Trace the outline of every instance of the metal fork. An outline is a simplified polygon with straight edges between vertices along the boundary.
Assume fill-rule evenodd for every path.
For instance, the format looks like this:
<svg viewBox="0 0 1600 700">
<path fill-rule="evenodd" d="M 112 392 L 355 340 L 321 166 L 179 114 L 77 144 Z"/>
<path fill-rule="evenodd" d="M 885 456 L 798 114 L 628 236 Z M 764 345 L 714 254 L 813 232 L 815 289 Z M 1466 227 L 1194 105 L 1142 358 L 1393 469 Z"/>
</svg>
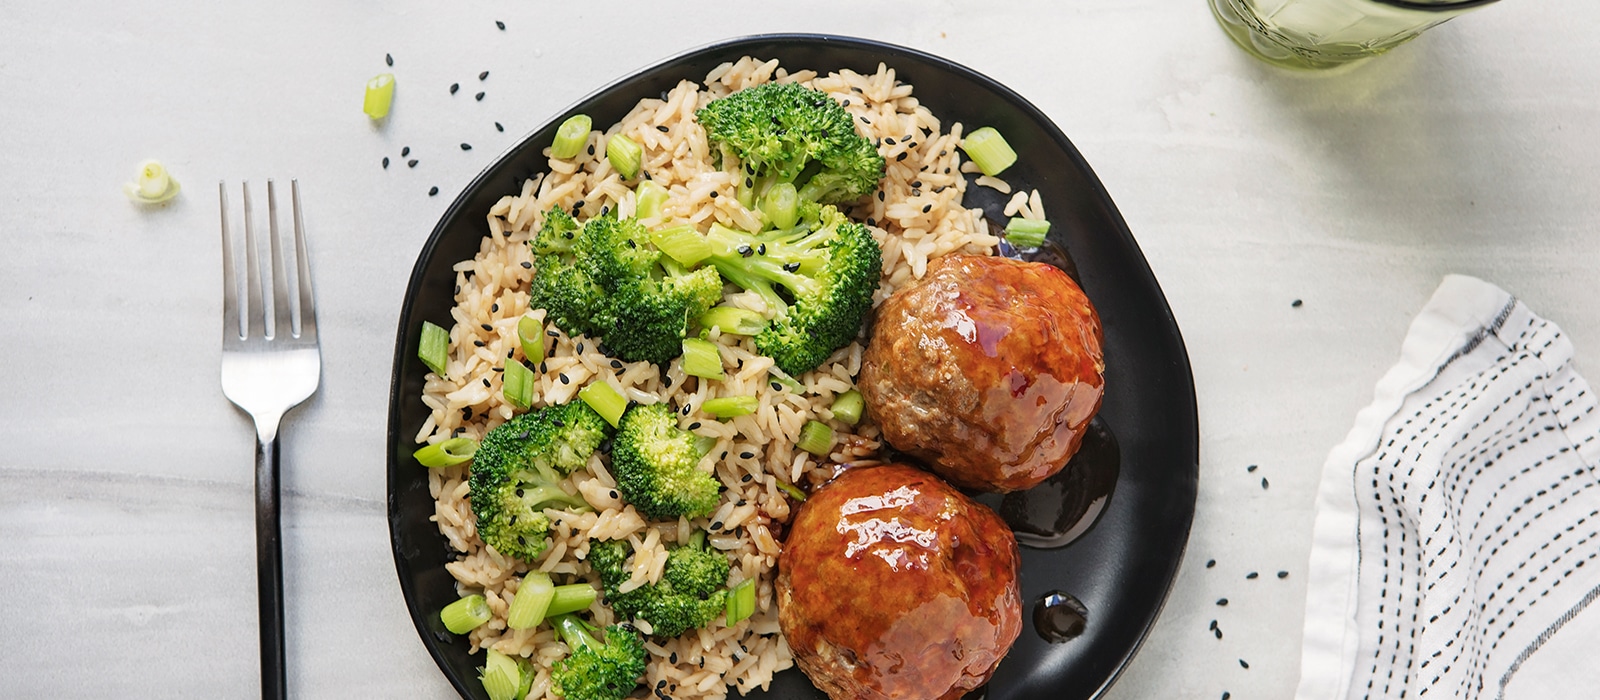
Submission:
<svg viewBox="0 0 1600 700">
<path fill-rule="evenodd" d="M 256 463 L 256 519 L 262 698 L 284 699 L 286 682 L 283 612 L 282 557 L 280 527 L 278 430 L 283 414 L 309 397 L 319 386 L 320 352 L 298 184 L 291 179 L 294 266 L 289 266 L 280 239 L 274 183 L 267 180 L 270 276 L 264 278 L 252 216 L 249 183 L 242 184 L 244 235 L 244 290 L 237 283 L 238 266 L 230 226 L 226 183 L 219 183 L 223 258 L 224 318 L 221 381 L 225 396 L 254 419 L 257 436 Z M 286 267 L 297 271 L 292 280 L 285 272 Z"/>
</svg>

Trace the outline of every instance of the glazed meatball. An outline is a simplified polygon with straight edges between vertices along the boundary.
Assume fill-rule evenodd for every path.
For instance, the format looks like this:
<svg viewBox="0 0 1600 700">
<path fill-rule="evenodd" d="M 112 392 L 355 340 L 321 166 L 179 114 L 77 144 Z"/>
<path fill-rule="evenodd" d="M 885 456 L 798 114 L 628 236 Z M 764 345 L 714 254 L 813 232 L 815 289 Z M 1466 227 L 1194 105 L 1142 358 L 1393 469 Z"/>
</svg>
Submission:
<svg viewBox="0 0 1600 700">
<path fill-rule="evenodd" d="M 957 698 L 986 682 L 1021 630 L 1018 547 L 1009 527 L 993 512 L 930 473 L 903 464 L 851 467 L 813 494 L 794 517 L 780 560 L 776 589 L 781 628 L 799 666 L 816 685 L 834 699 L 905 699 Z"/>
<path fill-rule="evenodd" d="M 1031 488 L 1060 470 L 1077 450 L 1103 396 L 1102 326 L 1092 304 L 1073 280 L 1054 266 L 991 256 L 949 255 L 931 262 L 924 277 L 896 291 L 879 309 L 858 381 L 869 413 L 893 447 L 927 460 L 931 469 L 961 487 L 1002 492 Z"/>
</svg>

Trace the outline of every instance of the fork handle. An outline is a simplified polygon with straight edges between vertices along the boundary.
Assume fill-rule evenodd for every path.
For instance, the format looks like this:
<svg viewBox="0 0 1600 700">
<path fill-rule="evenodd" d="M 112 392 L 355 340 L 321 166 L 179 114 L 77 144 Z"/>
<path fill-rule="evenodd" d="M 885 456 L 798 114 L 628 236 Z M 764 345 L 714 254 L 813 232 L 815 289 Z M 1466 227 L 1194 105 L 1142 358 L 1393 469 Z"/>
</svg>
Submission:
<svg viewBox="0 0 1600 700">
<path fill-rule="evenodd" d="M 275 436 L 269 440 L 258 439 L 256 454 L 256 518 L 260 649 L 261 653 L 261 687 L 263 700 L 283 700 L 286 696 L 286 673 L 284 632 L 282 554 L 280 521 L 278 440 Z"/>
</svg>

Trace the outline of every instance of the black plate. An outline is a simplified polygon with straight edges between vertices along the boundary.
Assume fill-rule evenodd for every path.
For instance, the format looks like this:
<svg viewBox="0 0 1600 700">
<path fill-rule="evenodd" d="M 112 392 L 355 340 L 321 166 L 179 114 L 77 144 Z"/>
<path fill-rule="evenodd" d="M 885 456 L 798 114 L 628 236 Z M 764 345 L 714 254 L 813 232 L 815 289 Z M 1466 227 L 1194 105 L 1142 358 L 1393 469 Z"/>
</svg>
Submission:
<svg viewBox="0 0 1600 700">
<path fill-rule="evenodd" d="M 670 58 L 603 88 L 554 118 L 502 155 L 463 191 L 436 226 L 414 269 L 400 315 L 389 414 L 388 474 L 390 531 L 401 587 L 422 641 L 451 682 L 465 697 L 486 698 L 476 676 L 482 658 L 468 656 L 466 641 L 443 630 L 436 611 L 458 596 L 444 565 L 452 556 L 431 517 L 434 507 L 424 470 L 412 460 L 413 437 L 429 413 L 419 398 L 425 369 L 415 355 L 422 320 L 448 320 L 454 277 L 450 265 L 475 255 L 488 210 L 501 196 L 519 191 L 523 179 L 547 167 L 541 151 L 551 143 L 556 127 L 569 113 L 586 112 L 598 126 L 615 123 L 641 98 L 658 95 L 683 79 L 699 81 L 718 64 L 747 55 L 780 59 L 785 68 L 826 71 L 847 68 L 870 74 L 881 61 L 895 69 L 899 79 L 915 86 L 915 96 L 945 123 L 997 127 L 1021 156 L 1004 178 L 1016 188 L 1039 189 L 1054 225 L 1049 237 L 1070 251 L 1081 284 L 1104 320 L 1107 392 L 1100 415 L 1120 448 L 1120 470 L 1114 492 L 1094 528 L 1068 547 L 1049 550 L 1023 548 L 1022 577 L 1025 629 L 986 690 L 990 700 L 1021 698 L 1079 699 L 1100 696 L 1127 663 L 1159 613 L 1182 557 L 1193 514 L 1198 472 L 1198 430 L 1192 375 L 1181 336 L 1160 289 L 1130 232 L 1094 173 L 1066 137 L 1042 112 L 1008 88 L 963 66 L 916 50 L 867 40 L 819 35 L 764 35 L 726 41 Z M 1032 612 L 1036 599 L 1056 589 L 1077 597 L 1088 610 L 1088 624 L 1082 635 L 1066 643 L 1048 644 L 1033 629 Z M 798 670 L 779 673 L 770 692 L 751 697 L 823 698 Z M 1005 197 L 986 188 L 973 188 L 968 197 L 999 221 Z"/>
</svg>

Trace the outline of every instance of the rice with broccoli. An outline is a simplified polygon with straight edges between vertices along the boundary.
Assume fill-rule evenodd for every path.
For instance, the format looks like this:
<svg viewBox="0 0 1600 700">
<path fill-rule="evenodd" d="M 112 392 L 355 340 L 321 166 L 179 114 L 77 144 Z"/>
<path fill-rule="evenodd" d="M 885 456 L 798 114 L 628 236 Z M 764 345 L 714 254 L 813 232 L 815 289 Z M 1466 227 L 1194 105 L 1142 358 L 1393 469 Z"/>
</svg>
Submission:
<svg viewBox="0 0 1600 700">
<path fill-rule="evenodd" d="M 997 244 L 980 209 L 965 209 L 961 124 L 942 125 L 884 65 L 873 74 L 794 72 L 748 57 L 716 67 L 701 84 L 683 81 L 661 99 L 643 99 L 618 123 L 603 130 L 567 129 L 549 153 L 548 169 L 493 206 L 478 254 L 455 265 L 457 289 L 442 371 L 428 374 L 422 399 L 433 412 L 416 436 L 420 444 L 463 438 L 481 443 L 471 463 L 428 470 L 437 524 L 458 557 L 447 566 L 463 596 L 481 595 L 480 624 L 466 633 L 474 653 L 491 649 L 483 675 L 492 695 L 570 698 L 640 696 L 715 698 L 766 687 L 793 659 L 779 630 L 772 586 L 784 528 L 805 490 L 831 477 L 833 464 L 874 458 L 880 438 L 851 392 L 862 358 L 861 317 L 903 283 L 922 275 L 930 259 L 953 252 L 990 254 Z M 792 119 L 817 120 L 807 162 L 795 163 L 793 148 L 747 130 L 754 113 L 777 108 L 799 110 Z M 1042 220 L 1038 195 L 1018 192 L 1005 213 Z M 763 103 L 718 100 L 768 83 Z M 523 624 L 534 599 L 555 616 L 531 627 Z M 638 687 L 627 682 L 635 655 L 644 657 Z M 985 177 L 979 183 L 1009 192 L 1004 182 Z"/>
</svg>

